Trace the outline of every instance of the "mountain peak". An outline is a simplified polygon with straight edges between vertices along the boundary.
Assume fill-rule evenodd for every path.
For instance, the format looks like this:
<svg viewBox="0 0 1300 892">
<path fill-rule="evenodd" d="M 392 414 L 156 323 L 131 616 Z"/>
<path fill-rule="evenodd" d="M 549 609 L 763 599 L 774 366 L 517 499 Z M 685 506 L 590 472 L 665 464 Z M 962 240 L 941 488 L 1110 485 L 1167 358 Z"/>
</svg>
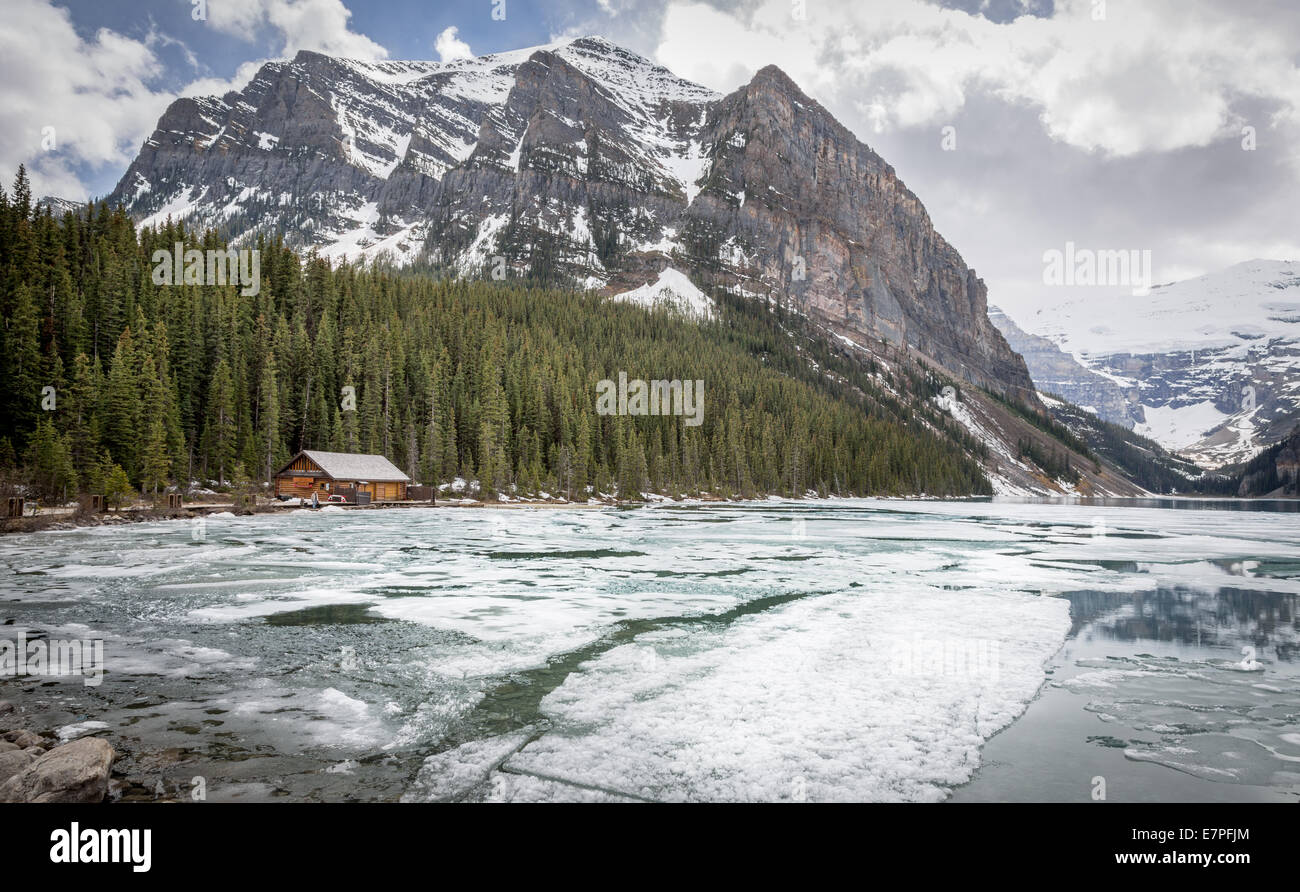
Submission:
<svg viewBox="0 0 1300 892">
<path fill-rule="evenodd" d="M 270 63 L 238 94 L 174 102 L 111 197 L 144 225 L 175 218 L 228 232 L 236 244 L 268 230 L 338 261 L 389 257 L 398 263 L 426 262 L 470 278 L 493 266 L 514 275 L 546 276 L 613 295 L 662 279 L 670 267 L 705 292 L 722 290 L 789 305 L 863 341 L 884 341 L 928 357 L 968 381 L 1033 400 L 1030 376 L 985 315 L 985 287 L 934 229 L 920 202 L 897 183 L 892 170 L 774 64 L 759 69 L 750 84 L 724 97 L 602 37 L 588 34 L 539 46 L 447 61 L 348 60 L 304 50 L 290 63 Z M 804 274 L 795 273 L 795 258 L 806 259 Z"/>
<path fill-rule="evenodd" d="M 769 81 L 774 81 L 785 87 L 791 87 L 795 89 L 799 89 L 797 85 L 780 67 L 775 64 L 768 64 L 759 69 L 751 79 L 751 83 Z"/>
</svg>

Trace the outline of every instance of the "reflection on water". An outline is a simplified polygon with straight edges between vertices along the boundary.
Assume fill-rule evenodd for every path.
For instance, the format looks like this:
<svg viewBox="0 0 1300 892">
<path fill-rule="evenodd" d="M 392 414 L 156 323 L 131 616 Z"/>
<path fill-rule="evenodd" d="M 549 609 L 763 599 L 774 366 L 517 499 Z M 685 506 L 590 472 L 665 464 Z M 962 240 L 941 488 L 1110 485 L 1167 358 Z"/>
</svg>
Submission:
<svg viewBox="0 0 1300 892">
<path fill-rule="evenodd" d="M 1261 653 L 1267 650 L 1279 661 L 1290 663 L 1300 660 L 1300 638 L 1297 634 L 1297 596 L 1225 587 L 1209 592 L 1184 589 L 1122 594 L 1102 592 L 1073 592 L 1066 595 L 1071 604 L 1072 636 L 1080 636 L 1085 640 L 1102 639 L 1128 643 L 1153 642 L 1187 645 L 1183 652 L 1199 654 L 1213 648 L 1238 648 L 1249 645 Z"/>
<path fill-rule="evenodd" d="M 999 497 L 997 502 L 1007 504 L 1054 504 L 1085 507 L 1147 508 L 1198 511 L 1264 512 L 1271 513 L 1300 513 L 1300 499 L 1252 499 L 1176 498 L 1160 497 L 1121 499 L 1102 497 L 1082 497 L 1070 496 L 1048 498 L 1014 497 Z"/>
<path fill-rule="evenodd" d="M 985 764 L 973 781 L 955 792 L 954 800 L 1085 801 L 1092 798 L 1096 778 L 1105 778 L 1108 801 L 1253 801 L 1300 800 L 1300 598 L 1292 594 L 1224 586 L 1211 590 L 1180 587 L 1130 593 L 1083 591 L 1068 593 L 1073 623 L 1069 638 L 1054 662 L 1047 687 L 1018 723 L 985 746 Z M 1242 572 L 1242 562 L 1223 568 Z"/>
</svg>

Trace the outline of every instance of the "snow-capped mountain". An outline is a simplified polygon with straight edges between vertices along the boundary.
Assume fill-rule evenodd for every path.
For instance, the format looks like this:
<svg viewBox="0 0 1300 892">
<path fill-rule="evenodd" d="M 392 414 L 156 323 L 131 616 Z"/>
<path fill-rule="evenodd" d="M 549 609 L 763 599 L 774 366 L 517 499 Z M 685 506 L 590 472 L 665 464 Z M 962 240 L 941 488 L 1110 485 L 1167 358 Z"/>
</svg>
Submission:
<svg viewBox="0 0 1300 892">
<path fill-rule="evenodd" d="M 1135 425 L 1134 411 L 1141 412 L 1128 399 L 1127 391 L 1110 378 L 1089 369 L 1049 339 L 1025 332 L 999 307 L 989 307 L 989 318 L 1003 334 L 1012 348 L 1021 354 L 1040 393 L 1060 395 L 1104 420 L 1132 429 Z"/>
<path fill-rule="evenodd" d="M 85 202 L 66 199 L 54 196 L 43 196 L 35 202 L 38 207 L 48 207 L 55 218 L 61 217 L 66 213 L 80 213 L 86 206 Z"/>
<path fill-rule="evenodd" d="M 491 272 L 554 278 L 614 294 L 662 292 L 665 281 L 699 289 L 687 304 L 718 291 L 784 305 L 868 350 L 887 344 L 997 392 L 1032 401 L 1035 393 L 1025 365 L 987 318 L 985 285 L 935 230 L 924 208 L 885 162 L 773 66 L 728 96 L 720 96 L 602 38 L 588 38 L 454 62 L 359 62 L 302 51 L 291 61 L 266 64 L 241 92 L 173 102 L 112 195 L 139 221 L 157 226 L 169 217 L 216 229 L 237 240 L 272 231 L 338 260 L 387 256 L 399 263 L 428 262 L 466 276 Z"/>
<path fill-rule="evenodd" d="M 1049 304 L 1017 321 L 1022 328 L 1051 341 L 1087 369 L 1109 380 L 1126 397 L 1138 432 L 1211 468 L 1242 461 L 1289 434 L 1300 418 L 1300 261 L 1251 260 L 1199 278 L 1153 287 L 1146 296 L 1124 295 L 1078 298 Z M 1089 405 L 1088 394 L 1065 387 L 1058 392 L 1080 405 Z"/>
</svg>

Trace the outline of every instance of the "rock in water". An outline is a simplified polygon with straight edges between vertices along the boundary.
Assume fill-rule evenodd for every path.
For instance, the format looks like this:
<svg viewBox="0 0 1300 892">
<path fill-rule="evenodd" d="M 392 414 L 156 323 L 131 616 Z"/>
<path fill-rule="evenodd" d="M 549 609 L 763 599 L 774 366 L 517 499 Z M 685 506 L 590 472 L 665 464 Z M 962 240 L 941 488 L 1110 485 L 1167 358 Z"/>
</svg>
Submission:
<svg viewBox="0 0 1300 892">
<path fill-rule="evenodd" d="M 102 801 L 107 793 L 109 771 L 116 754 L 106 741 L 96 738 L 84 738 L 58 747 L 42 756 L 19 773 L 0 784 L 0 802 L 88 803 Z"/>
</svg>

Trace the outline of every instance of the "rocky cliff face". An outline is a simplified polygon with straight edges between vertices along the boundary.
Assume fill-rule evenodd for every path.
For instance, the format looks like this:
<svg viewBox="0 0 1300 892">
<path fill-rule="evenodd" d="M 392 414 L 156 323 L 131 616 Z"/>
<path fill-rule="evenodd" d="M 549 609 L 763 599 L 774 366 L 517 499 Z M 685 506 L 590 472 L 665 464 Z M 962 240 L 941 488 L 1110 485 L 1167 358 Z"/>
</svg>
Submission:
<svg viewBox="0 0 1300 892">
<path fill-rule="evenodd" d="M 283 233 L 290 241 L 338 258 L 388 256 L 400 263 L 427 261 L 469 276 L 496 271 L 559 279 L 617 294 L 645 285 L 672 267 L 701 287 L 785 304 L 866 347 L 883 341 L 903 348 L 967 381 L 1032 402 L 1034 388 L 1023 362 L 988 319 L 985 285 L 934 228 L 924 208 L 885 162 L 773 66 L 724 98 L 597 37 L 550 46 L 449 63 L 413 62 L 362 63 L 302 52 L 292 62 L 267 64 L 241 92 L 173 103 L 111 197 L 146 224 L 179 217 L 239 239 L 259 230 Z"/>
<path fill-rule="evenodd" d="M 1102 419 L 1130 429 L 1144 420 L 1136 389 L 1126 390 L 1112 380 L 1087 368 L 1049 339 L 1025 332 L 1008 316 L 997 307 L 991 307 L 989 313 L 990 321 L 1001 331 L 1011 347 L 1022 356 L 1039 391 L 1064 397 L 1070 402 L 1091 411 Z"/>
</svg>

